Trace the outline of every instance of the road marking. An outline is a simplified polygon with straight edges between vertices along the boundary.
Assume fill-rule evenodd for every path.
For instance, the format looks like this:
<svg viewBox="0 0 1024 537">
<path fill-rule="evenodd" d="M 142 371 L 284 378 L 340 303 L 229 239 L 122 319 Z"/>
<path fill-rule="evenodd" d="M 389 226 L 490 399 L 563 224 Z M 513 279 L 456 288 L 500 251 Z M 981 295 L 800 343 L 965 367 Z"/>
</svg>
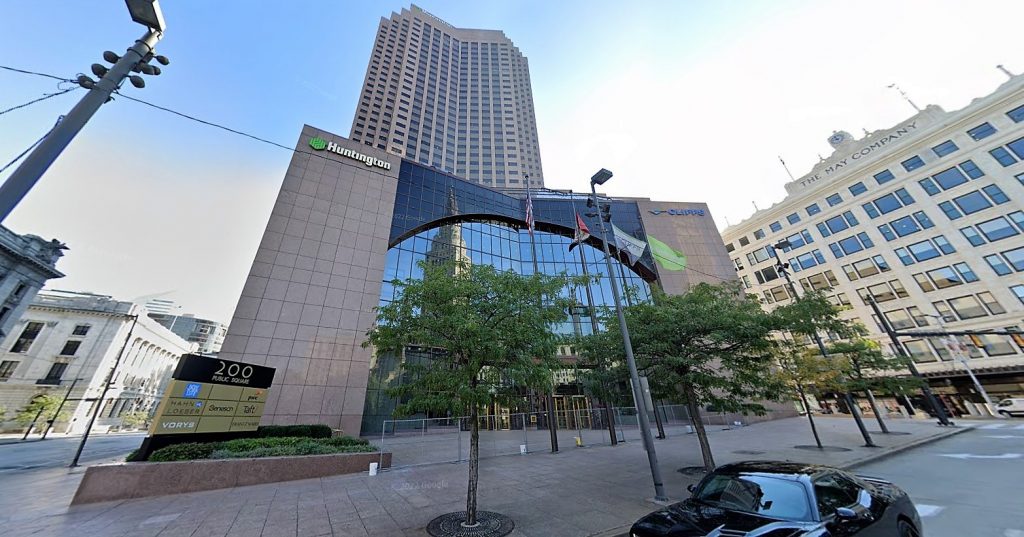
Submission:
<svg viewBox="0 0 1024 537">
<path fill-rule="evenodd" d="M 1004 537 L 1024 537 L 1024 531 L 1016 529 L 1006 529 L 1004 532 Z"/>
<path fill-rule="evenodd" d="M 170 522 L 178 518 L 182 513 L 174 513 L 172 514 L 156 516 L 145 519 L 140 525 L 141 526 L 166 523 Z"/>
<path fill-rule="evenodd" d="M 978 427 L 980 429 L 998 429 L 1003 427 L 1007 424 L 1001 423 L 997 423 L 993 424 L 989 424 Z"/>
<path fill-rule="evenodd" d="M 987 438 L 1002 439 L 1011 439 L 1024 438 L 1024 437 L 1023 437 L 1019 435 L 986 435 Z"/>
<path fill-rule="evenodd" d="M 1013 428 L 1019 430 L 1024 430 L 1024 424 L 1020 424 L 1022 425 L 1017 425 L 1017 426 Z M 1016 530 L 1014 531 L 1018 531 L 1020 530 Z"/>
<path fill-rule="evenodd" d="M 942 506 L 923 504 L 916 504 L 916 509 L 918 513 L 921 517 L 929 517 L 934 516 L 941 512 L 946 507 Z"/>
<path fill-rule="evenodd" d="M 960 459 L 964 460 L 969 459 L 1016 459 L 1022 456 L 1020 453 L 1006 453 L 999 455 L 977 455 L 966 453 L 960 453 L 958 454 L 938 454 L 941 456 Z"/>
</svg>

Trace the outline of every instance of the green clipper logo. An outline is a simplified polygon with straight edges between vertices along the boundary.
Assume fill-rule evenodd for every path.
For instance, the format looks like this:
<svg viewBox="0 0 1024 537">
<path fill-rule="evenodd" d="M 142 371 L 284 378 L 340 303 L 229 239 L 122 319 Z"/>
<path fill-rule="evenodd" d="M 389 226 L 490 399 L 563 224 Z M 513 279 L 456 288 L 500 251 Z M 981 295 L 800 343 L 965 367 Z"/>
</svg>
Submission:
<svg viewBox="0 0 1024 537">
<path fill-rule="evenodd" d="M 354 151 L 340 146 L 334 142 L 329 142 L 319 137 L 310 138 L 309 144 L 312 149 L 319 151 L 326 150 L 364 163 L 368 166 L 375 166 L 389 171 L 391 167 L 390 163 L 377 158 Z"/>
</svg>

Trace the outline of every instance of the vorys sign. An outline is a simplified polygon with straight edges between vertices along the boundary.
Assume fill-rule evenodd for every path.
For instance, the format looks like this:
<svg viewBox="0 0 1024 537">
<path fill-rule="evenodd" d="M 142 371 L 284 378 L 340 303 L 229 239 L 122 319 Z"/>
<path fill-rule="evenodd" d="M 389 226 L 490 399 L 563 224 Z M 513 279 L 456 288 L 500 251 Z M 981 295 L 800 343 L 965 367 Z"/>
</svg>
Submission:
<svg viewBox="0 0 1024 537">
<path fill-rule="evenodd" d="M 326 150 L 349 158 L 363 162 L 368 166 L 375 166 L 387 170 L 391 169 L 390 163 L 340 146 L 334 142 L 329 142 L 319 137 L 315 137 L 309 140 L 309 146 L 318 151 Z"/>
<path fill-rule="evenodd" d="M 703 209 L 669 209 L 667 210 L 655 209 L 649 211 L 651 214 L 656 215 L 666 214 L 676 216 L 683 216 L 687 215 L 704 216 L 706 211 Z"/>
</svg>

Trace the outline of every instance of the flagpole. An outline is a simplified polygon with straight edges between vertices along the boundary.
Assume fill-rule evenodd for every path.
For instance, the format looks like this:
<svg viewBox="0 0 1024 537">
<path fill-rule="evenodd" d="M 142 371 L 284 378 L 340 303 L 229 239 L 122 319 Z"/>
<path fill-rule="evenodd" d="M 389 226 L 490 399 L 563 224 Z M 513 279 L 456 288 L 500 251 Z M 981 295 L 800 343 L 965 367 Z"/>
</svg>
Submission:
<svg viewBox="0 0 1024 537">
<path fill-rule="evenodd" d="M 536 245 L 533 232 L 535 217 L 533 214 L 532 197 L 528 174 L 524 174 L 524 178 L 527 186 L 527 210 L 529 218 L 527 222 L 528 232 L 530 239 L 534 274 L 539 274 Z M 555 453 L 559 452 L 557 433 L 557 425 L 556 416 L 554 408 L 554 393 L 555 386 L 552 384 L 552 392 L 548 394 L 548 426 L 550 438 L 551 452 Z"/>
</svg>

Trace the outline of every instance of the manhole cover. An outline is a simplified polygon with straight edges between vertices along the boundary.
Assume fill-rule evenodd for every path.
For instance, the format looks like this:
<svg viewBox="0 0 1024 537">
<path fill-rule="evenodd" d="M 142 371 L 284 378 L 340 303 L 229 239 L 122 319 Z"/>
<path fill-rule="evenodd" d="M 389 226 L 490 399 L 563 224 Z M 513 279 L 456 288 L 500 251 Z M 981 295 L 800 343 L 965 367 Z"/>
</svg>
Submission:
<svg viewBox="0 0 1024 537">
<path fill-rule="evenodd" d="M 467 511 L 461 511 L 444 514 L 430 521 L 426 528 L 427 533 L 434 537 L 502 537 L 511 533 L 514 528 L 514 521 L 507 516 L 498 513 L 487 511 L 477 511 L 477 525 L 473 527 L 467 527 L 462 524 L 466 519 Z"/>
<path fill-rule="evenodd" d="M 732 452 L 736 454 L 753 455 L 759 455 L 767 453 L 763 451 L 751 450 L 736 450 Z"/>
<path fill-rule="evenodd" d="M 797 449 L 816 451 L 829 452 L 844 452 L 851 451 L 851 449 L 842 447 L 832 446 L 823 446 L 819 448 L 817 445 L 797 445 L 793 447 Z"/>
<path fill-rule="evenodd" d="M 689 466 L 678 469 L 677 471 L 685 475 L 701 475 L 706 473 L 706 469 L 702 466 Z"/>
</svg>

